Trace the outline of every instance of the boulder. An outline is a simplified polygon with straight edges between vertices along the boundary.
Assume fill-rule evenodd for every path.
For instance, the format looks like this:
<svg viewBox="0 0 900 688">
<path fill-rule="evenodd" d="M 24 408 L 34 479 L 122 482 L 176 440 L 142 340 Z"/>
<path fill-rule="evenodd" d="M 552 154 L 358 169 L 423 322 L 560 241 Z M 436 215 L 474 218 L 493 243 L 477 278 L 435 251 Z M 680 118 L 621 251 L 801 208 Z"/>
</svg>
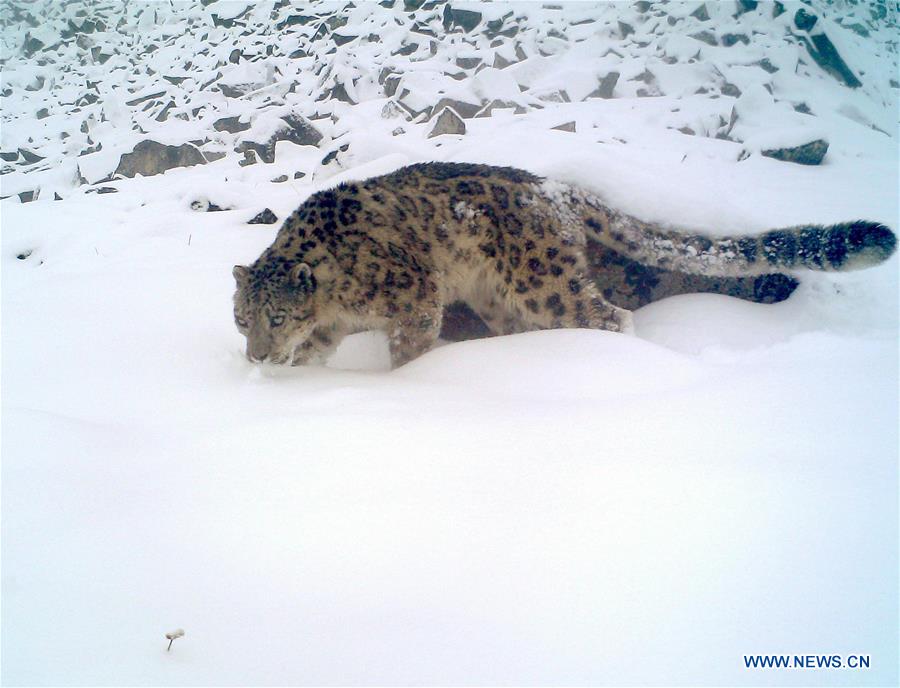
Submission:
<svg viewBox="0 0 900 688">
<path fill-rule="evenodd" d="M 697 40 L 708 44 L 712 46 L 718 46 L 718 40 L 714 33 L 708 30 L 704 30 L 689 35 L 693 38 Z"/>
<path fill-rule="evenodd" d="M 439 113 L 448 107 L 461 117 L 467 119 L 474 117 L 483 107 L 481 103 L 476 104 L 448 98 L 442 98 L 433 106 L 432 113 Z"/>
<path fill-rule="evenodd" d="M 250 124 L 240 122 L 240 118 L 237 116 L 231 116 L 218 119 L 214 122 L 213 126 L 216 131 L 225 131 L 231 133 L 238 133 L 246 130 L 250 128 Z"/>
<path fill-rule="evenodd" d="M 448 31 L 453 27 L 461 27 L 466 33 L 471 31 L 482 21 L 482 15 L 480 12 L 463 9 L 455 9 L 449 4 L 444 6 L 443 19 L 443 23 L 444 29 Z"/>
<path fill-rule="evenodd" d="M 274 224 L 279 220 L 272 210 L 268 208 L 266 208 L 260 212 L 248 221 L 247 224 Z"/>
<path fill-rule="evenodd" d="M 441 135 L 449 134 L 462 135 L 466 133 L 466 127 L 462 118 L 450 107 L 444 107 L 435 120 L 434 126 L 428 136 L 430 138 Z"/>
<path fill-rule="evenodd" d="M 619 72 L 613 71 L 604 76 L 597 88 L 586 97 L 591 98 L 598 98 L 596 97 L 607 99 L 613 98 L 614 89 L 620 76 Z"/>
<path fill-rule="evenodd" d="M 576 121 L 570 121 L 551 128 L 554 130 L 576 133 Z"/>
<path fill-rule="evenodd" d="M 122 155 L 114 174 L 129 177 L 134 177 L 139 174 L 143 176 L 151 176 L 163 173 L 170 169 L 205 164 L 206 160 L 198 148 L 190 144 L 186 143 L 179 146 L 166 145 L 152 140 L 146 140 L 137 144 L 131 153 L 127 153 Z"/>
<path fill-rule="evenodd" d="M 322 139 L 322 134 L 305 118 L 295 115 L 290 115 L 282 118 L 284 123 L 266 142 L 244 141 L 239 144 L 235 152 L 243 152 L 246 156 L 249 151 L 254 151 L 265 163 L 273 163 L 275 159 L 275 148 L 278 141 L 288 141 L 297 145 L 308 145 L 317 146 Z"/>
<path fill-rule="evenodd" d="M 700 6 L 693 11 L 690 15 L 700 21 L 707 21 L 711 18 L 705 4 L 701 4 Z"/>
<path fill-rule="evenodd" d="M 863 84 L 845 62 L 827 35 L 821 33 L 810 36 L 812 45 L 807 44 L 807 50 L 820 67 L 850 88 L 858 88 Z"/>
<path fill-rule="evenodd" d="M 796 147 L 762 150 L 762 155 L 779 160 L 807 165 L 817 165 L 821 163 L 829 147 L 828 143 L 822 139 L 818 139 Z"/>
</svg>

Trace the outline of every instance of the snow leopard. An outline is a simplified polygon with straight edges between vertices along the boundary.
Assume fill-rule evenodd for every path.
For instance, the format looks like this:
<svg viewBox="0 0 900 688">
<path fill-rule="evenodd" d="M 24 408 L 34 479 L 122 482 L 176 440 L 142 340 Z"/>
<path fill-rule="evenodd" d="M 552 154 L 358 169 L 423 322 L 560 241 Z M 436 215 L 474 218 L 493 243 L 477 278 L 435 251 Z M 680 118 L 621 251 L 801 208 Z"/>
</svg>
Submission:
<svg viewBox="0 0 900 688">
<path fill-rule="evenodd" d="M 716 237 L 643 220 L 612 207 L 590 191 L 514 168 L 467 163 L 431 162 L 410 165 L 384 175 L 315 192 L 286 219 L 273 242 L 252 265 L 235 265 L 234 319 L 239 332 L 246 336 L 246 356 L 250 361 L 300 365 L 324 360 L 348 333 L 381 329 L 387 334 L 392 365 L 397 368 L 426 352 L 439 336 L 446 306 L 463 301 L 478 315 L 492 334 L 510 334 L 548 328 L 591 328 L 623 333 L 633 332 L 631 311 L 615 304 L 592 277 L 589 245 L 599 245 L 640 265 L 681 274 L 725 278 L 756 276 L 795 270 L 854 270 L 881 263 L 896 250 L 896 235 L 881 223 L 858 220 L 828 226 L 806 225 L 771 230 L 758 235 Z"/>
</svg>

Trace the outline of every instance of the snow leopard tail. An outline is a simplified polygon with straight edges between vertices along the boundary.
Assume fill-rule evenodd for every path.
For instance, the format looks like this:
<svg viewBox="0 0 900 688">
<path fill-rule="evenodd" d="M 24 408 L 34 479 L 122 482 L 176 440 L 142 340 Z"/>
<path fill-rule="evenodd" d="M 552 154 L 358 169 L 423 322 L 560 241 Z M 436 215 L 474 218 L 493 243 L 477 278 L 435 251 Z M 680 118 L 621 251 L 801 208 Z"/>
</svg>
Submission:
<svg viewBox="0 0 900 688">
<path fill-rule="evenodd" d="M 896 248 L 897 238 L 891 229 L 879 223 L 859 220 L 827 226 L 813 225 L 777 229 L 751 236 L 718 237 L 675 231 L 658 224 L 643 221 L 615 210 L 591 204 L 585 218 L 588 238 L 595 240 L 639 263 L 673 271 L 710 276 L 749 276 L 802 268 L 826 271 L 844 271 L 861 269 L 881 263 L 891 256 Z"/>
</svg>

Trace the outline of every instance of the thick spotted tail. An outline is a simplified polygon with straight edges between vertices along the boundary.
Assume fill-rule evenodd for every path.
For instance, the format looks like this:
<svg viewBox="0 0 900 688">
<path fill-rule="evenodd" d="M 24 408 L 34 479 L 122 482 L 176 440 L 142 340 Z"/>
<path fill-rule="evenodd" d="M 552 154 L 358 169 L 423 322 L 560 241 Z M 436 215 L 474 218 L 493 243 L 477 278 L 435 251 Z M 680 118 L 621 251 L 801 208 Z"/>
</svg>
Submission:
<svg viewBox="0 0 900 688">
<path fill-rule="evenodd" d="M 829 226 L 800 226 L 774 230 L 755 236 L 715 237 L 674 231 L 657 224 L 645 222 L 611 209 L 590 203 L 585 221 L 588 236 L 639 263 L 680 272 L 713 276 L 748 276 L 801 268 L 831 271 L 858 270 L 883 262 L 895 252 L 897 240 L 892 230 L 882 224 L 865 221 L 846 222 Z"/>
</svg>

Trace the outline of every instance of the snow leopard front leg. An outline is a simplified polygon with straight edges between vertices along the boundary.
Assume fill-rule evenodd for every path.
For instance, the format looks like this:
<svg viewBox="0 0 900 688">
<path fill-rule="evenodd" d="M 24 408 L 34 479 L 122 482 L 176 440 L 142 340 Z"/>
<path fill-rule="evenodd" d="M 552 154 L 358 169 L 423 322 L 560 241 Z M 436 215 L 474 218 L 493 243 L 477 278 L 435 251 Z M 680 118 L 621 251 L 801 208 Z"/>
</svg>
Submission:
<svg viewBox="0 0 900 688">
<path fill-rule="evenodd" d="M 387 329 L 392 367 L 397 368 L 425 353 L 434 345 L 441 331 L 443 312 L 443 302 L 434 295 L 424 299 L 418 299 L 408 311 L 404 308 L 404 313 L 391 319 Z"/>
<path fill-rule="evenodd" d="M 323 364 L 335 350 L 340 342 L 347 333 L 337 325 L 321 326 L 316 327 L 308 338 L 294 349 L 291 365 L 296 366 L 311 364 Z"/>
</svg>

